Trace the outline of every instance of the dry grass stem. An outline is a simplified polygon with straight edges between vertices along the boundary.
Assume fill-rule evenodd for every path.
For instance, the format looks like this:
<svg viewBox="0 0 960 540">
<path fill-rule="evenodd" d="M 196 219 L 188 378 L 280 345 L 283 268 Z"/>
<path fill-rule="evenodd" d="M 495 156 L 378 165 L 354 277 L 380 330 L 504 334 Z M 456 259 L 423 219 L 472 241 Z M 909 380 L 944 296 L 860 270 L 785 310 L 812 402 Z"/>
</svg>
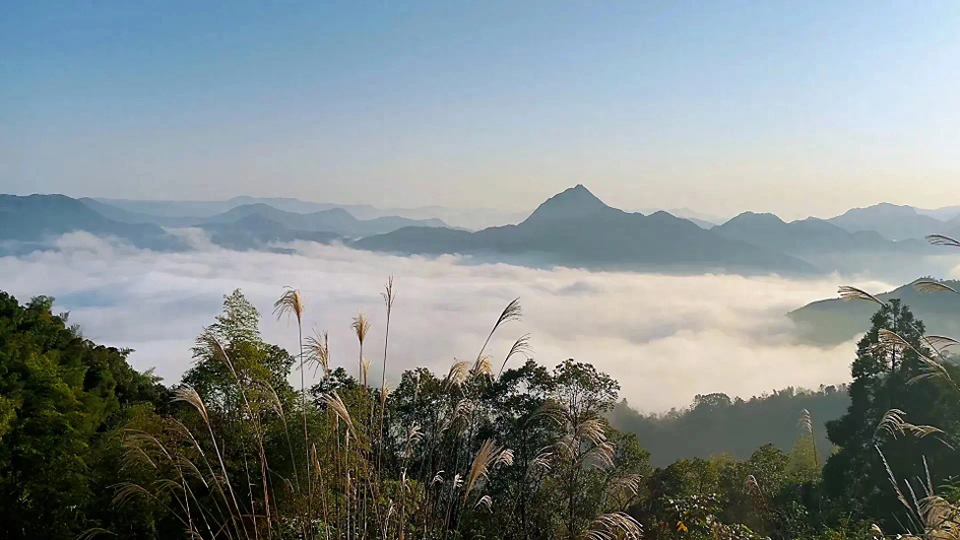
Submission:
<svg viewBox="0 0 960 540">
<path fill-rule="evenodd" d="M 939 234 L 935 234 L 926 236 L 926 240 L 933 245 L 940 245 L 952 247 L 960 247 L 960 241 L 949 236 Z"/>
<path fill-rule="evenodd" d="M 880 300 L 875 296 L 861 289 L 850 286 L 840 286 L 838 290 L 841 299 L 845 301 L 856 300 L 864 300 L 873 302 L 881 306 L 886 304 Z"/>
<path fill-rule="evenodd" d="M 296 289 L 288 286 L 280 298 L 274 303 L 274 313 L 279 319 L 285 315 L 289 317 L 292 315 L 296 317 L 298 324 L 301 324 L 304 310 L 304 303 L 299 289 Z"/>
<path fill-rule="evenodd" d="M 933 280 L 918 280 L 912 284 L 915 290 L 922 293 L 951 292 L 956 294 L 960 294 L 957 290 L 941 282 Z"/>
</svg>

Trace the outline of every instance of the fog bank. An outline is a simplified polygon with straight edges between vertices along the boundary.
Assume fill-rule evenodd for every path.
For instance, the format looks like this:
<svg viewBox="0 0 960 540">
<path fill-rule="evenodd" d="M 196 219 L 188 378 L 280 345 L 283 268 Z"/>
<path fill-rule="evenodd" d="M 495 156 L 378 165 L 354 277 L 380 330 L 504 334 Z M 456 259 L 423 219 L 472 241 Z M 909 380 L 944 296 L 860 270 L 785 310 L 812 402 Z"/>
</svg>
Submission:
<svg viewBox="0 0 960 540">
<path fill-rule="evenodd" d="M 513 339 L 530 332 L 536 360 L 550 366 L 569 358 L 592 363 L 621 383 L 623 397 L 644 411 L 657 411 L 688 404 L 696 393 L 723 392 L 744 397 L 791 385 L 811 387 L 847 381 L 855 347 L 852 341 L 827 349 L 797 344 L 785 313 L 814 300 L 832 296 L 839 284 L 851 283 L 838 276 L 814 280 L 726 275 L 678 276 L 651 274 L 594 272 L 572 269 L 541 270 L 502 264 L 468 264 L 457 255 L 432 258 L 391 256 L 305 242 L 291 245 L 295 254 L 232 251 L 213 247 L 200 236 L 190 237 L 198 251 L 156 254 L 79 232 L 58 239 L 59 250 L 0 259 L 1 287 L 24 301 L 39 293 L 57 297 L 56 309 L 71 312 L 71 322 L 80 324 L 86 336 L 100 343 L 136 349 L 129 359 L 138 370 L 154 367 L 167 383 L 175 383 L 191 361 L 189 348 L 197 334 L 219 313 L 223 296 L 239 287 L 262 313 L 264 338 L 293 350 L 297 347 L 295 328 L 271 316 L 272 304 L 287 285 L 300 288 L 306 301 L 305 329 L 329 330 L 333 363 L 356 373 L 357 344 L 349 329 L 351 318 L 363 309 L 373 324 L 365 350 L 378 380 L 381 369 L 384 313 L 381 291 L 388 275 L 394 275 L 397 294 L 391 327 L 388 379 L 418 364 L 444 372 L 455 358 L 472 359 L 503 307 L 516 296 L 522 301 L 523 321 L 507 324 L 489 349 L 498 365 Z M 854 282 L 873 291 L 889 290 L 890 283 Z"/>
</svg>

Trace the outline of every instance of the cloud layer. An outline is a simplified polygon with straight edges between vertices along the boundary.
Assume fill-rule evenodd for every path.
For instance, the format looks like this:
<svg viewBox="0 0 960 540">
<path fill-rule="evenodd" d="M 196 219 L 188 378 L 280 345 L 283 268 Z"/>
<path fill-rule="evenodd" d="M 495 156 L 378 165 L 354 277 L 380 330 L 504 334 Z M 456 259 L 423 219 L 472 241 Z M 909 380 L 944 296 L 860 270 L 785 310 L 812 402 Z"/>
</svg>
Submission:
<svg viewBox="0 0 960 540">
<path fill-rule="evenodd" d="M 59 251 L 0 258 L 1 287 L 25 301 L 38 293 L 57 297 L 57 309 L 71 312 L 71 321 L 81 325 L 85 335 L 101 343 L 136 349 L 129 359 L 138 370 L 152 367 L 171 384 L 191 365 L 189 349 L 195 336 L 219 313 L 223 296 L 239 287 L 262 312 L 264 338 L 295 350 L 296 329 L 271 317 L 272 303 L 287 285 L 301 288 L 306 301 L 305 327 L 330 331 L 332 362 L 356 373 L 357 345 L 348 328 L 351 318 L 363 309 L 374 323 L 365 350 L 378 380 L 382 358 L 384 311 L 380 293 L 388 275 L 394 275 L 398 294 L 391 323 L 389 379 L 418 364 L 444 372 L 455 358 L 472 359 L 503 307 L 516 296 L 521 299 L 524 320 L 506 325 L 490 348 L 496 362 L 519 335 L 530 332 L 537 361 L 551 366 L 569 357 L 592 363 L 620 381 L 623 397 L 646 412 L 687 405 L 695 394 L 713 392 L 747 396 L 791 385 L 814 387 L 848 380 L 854 352 L 853 340 L 828 350 L 795 343 L 786 311 L 833 294 L 842 278 L 797 281 L 776 277 L 751 278 L 729 275 L 680 276 L 595 272 L 574 269 L 540 270 L 501 264 L 480 264 L 467 258 L 448 256 L 430 259 L 384 255 L 310 243 L 294 243 L 295 255 L 228 251 L 193 238 L 197 251 L 170 254 L 139 250 L 81 233 L 73 233 L 58 240 Z M 888 283 L 859 283 L 873 290 L 888 290 Z"/>
</svg>

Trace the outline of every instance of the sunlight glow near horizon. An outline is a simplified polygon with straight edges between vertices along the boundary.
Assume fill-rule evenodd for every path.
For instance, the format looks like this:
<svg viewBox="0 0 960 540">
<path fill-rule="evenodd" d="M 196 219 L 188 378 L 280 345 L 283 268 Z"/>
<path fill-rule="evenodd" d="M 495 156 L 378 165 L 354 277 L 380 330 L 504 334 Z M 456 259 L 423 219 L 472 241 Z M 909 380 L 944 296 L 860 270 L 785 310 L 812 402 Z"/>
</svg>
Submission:
<svg viewBox="0 0 960 540">
<path fill-rule="evenodd" d="M 778 2 L 658 3 L 636 2 L 343 3 L 263 5 L 256 3 L 204 4 L 153 2 L 140 5 L 11 2 L 0 9 L 0 193 L 62 192 L 68 195 L 156 199 L 226 199 L 236 195 L 289 196 L 320 201 L 406 207 L 432 204 L 528 210 L 560 190 L 581 182 L 609 204 L 623 208 L 688 207 L 726 217 L 744 210 L 773 211 L 784 217 L 827 216 L 882 201 L 928 207 L 960 204 L 960 114 L 957 109 L 960 5 L 953 3 L 845 2 L 799 6 Z"/>
</svg>

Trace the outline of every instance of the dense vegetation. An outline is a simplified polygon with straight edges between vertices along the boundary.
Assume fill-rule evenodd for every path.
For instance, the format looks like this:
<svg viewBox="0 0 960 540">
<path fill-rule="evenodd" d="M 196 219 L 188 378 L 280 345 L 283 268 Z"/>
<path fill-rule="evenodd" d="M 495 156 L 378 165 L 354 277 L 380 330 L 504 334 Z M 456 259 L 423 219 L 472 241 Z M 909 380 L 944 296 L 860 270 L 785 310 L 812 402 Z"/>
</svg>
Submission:
<svg viewBox="0 0 960 540">
<path fill-rule="evenodd" d="M 699 457 L 707 458 L 713 455 L 727 453 L 738 459 L 746 459 L 758 448 L 768 443 L 784 451 L 790 451 L 801 434 L 800 419 L 804 410 L 819 424 L 842 417 L 850 402 L 846 384 L 822 387 L 816 390 L 788 388 L 748 399 L 732 398 L 722 392 L 695 396 L 692 406 L 682 409 L 673 409 L 666 413 L 642 415 L 630 407 L 626 399 L 622 399 L 609 416 L 612 427 L 636 435 L 651 456 L 651 465 L 666 466 L 678 459 Z M 832 447 L 824 429 L 815 432 L 819 456 L 829 455 Z"/>
<path fill-rule="evenodd" d="M 551 370 L 529 359 L 526 337 L 519 338 L 504 357 L 491 358 L 485 342 L 474 359 L 454 363 L 446 374 L 419 368 L 405 372 L 396 388 L 369 379 L 370 357 L 389 363 L 389 324 L 394 298 L 392 281 L 383 295 L 388 319 L 383 344 L 368 341 L 369 323 L 362 314 L 355 318 L 356 357 L 332 359 L 325 334 L 302 335 L 307 313 L 299 291 L 288 290 L 276 304 L 276 315 L 290 318 L 299 346 L 295 354 L 263 341 L 259 332 L 260 313 L 237 291 L 225 298 L 223 313 L 197 338 L 192 366 L 172 388 L 130 368 L 124 351 L 94 344 L 52 311 L 52 298 L 37 297 L 25 305 L 0 292 L 0 509 L 0 537 L 13 539 L 112 536 L 124 538 L 426 538 L 614 539 L 619 538 L 871 538 L 890 532 L 951 539 L 960 492 L 951 483 L 960 468 L 955 452 L 960 393 L 955 365 L 940 354 L 953 341 L 927 336 L 906 305 L 847 288 L 845 296 L 878 304 L 869 330 L 859 344 L 850 387 L 809 392 L 788 391 L 749 401 L 732 401 L 722 393 L 699 397 L 691 410 L 649 419 L 618 406 L 619 383 L 589 365 L 568 359 Z M 654 469 L 648 450 L 702 453 L 712 437 L 736 453 L 684 458 Z M 521 316 L 519 303 L 511 302 L 492 326 L 491 337 Z M 823 426 L 820 421 L 848 401 L 847 413 Z M 306 372 L 316 372 L 319 383 L 306 387 Z M 760 444 L 748 453 L 744 446 L 765 439 L 782 445 Z M 683 431 L 690 437 L 685 447 L 676 446 Z M 953 290 L 927 281 L 924 289 Z M 821 444 L 825 433 L 836 448 Z"/>
</svg>

